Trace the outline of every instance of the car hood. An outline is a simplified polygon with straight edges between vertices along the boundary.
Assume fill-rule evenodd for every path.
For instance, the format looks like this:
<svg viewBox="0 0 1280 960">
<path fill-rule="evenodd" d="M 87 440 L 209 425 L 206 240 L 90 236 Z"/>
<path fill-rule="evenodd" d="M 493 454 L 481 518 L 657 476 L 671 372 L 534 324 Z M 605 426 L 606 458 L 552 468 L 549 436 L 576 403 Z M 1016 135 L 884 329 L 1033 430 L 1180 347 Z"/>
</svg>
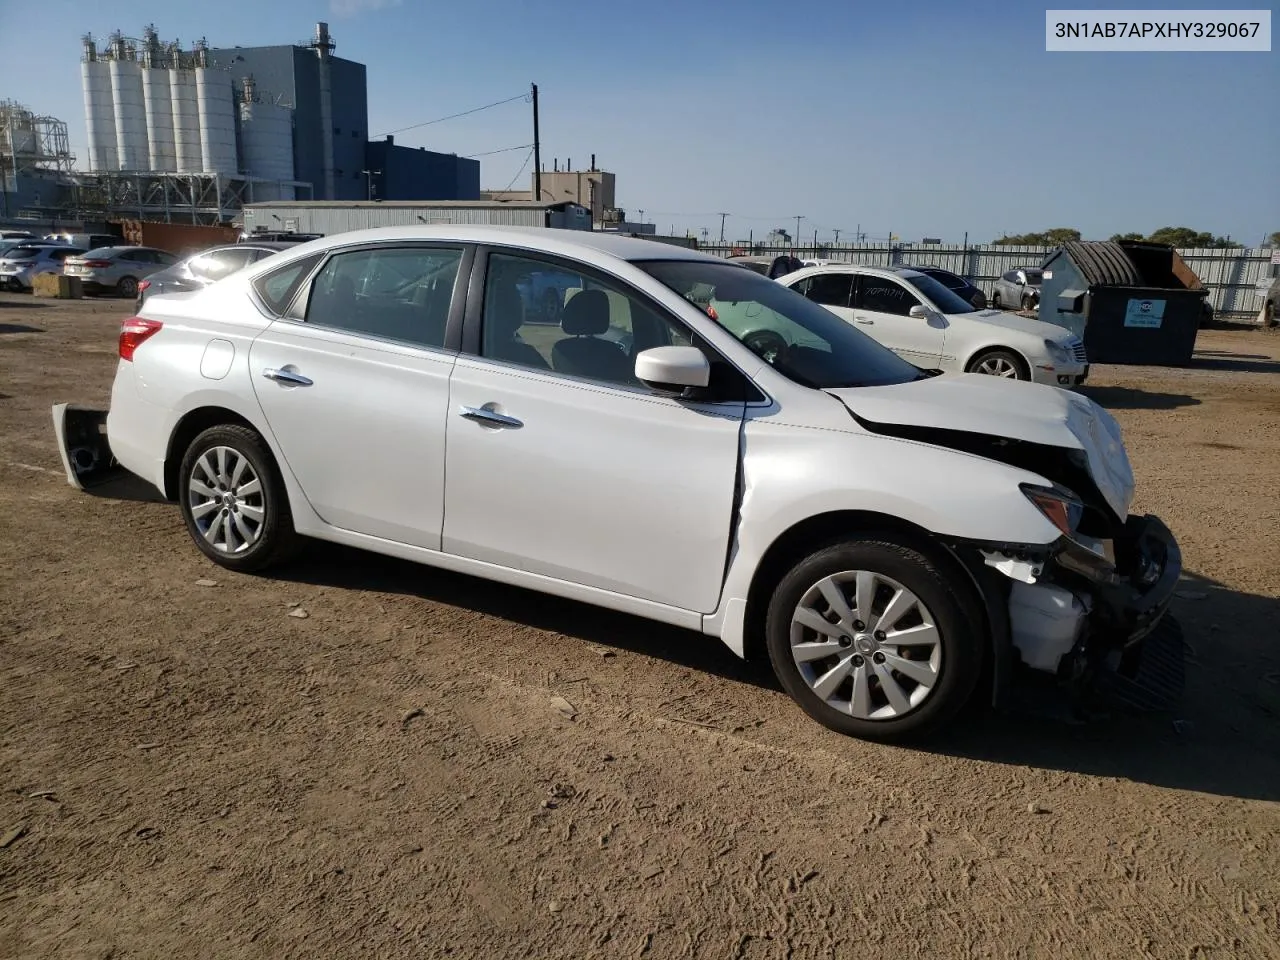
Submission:
<svg viewBox="0 0 1280 960">
<path fill-rule="evenodd" d="M 827 391 L 840 399 L 860 423 L 869 430 L 955 447 L 1008 461 L 1003 441 L 1014 440 L 1039 447 L 1083 454 L 1089 478 L 1119 520 L 1124 520 L 1133 497 L 1134 479 L 1118 423 L 1105 409 L 1081 394 L 1051 386 L 977 374 L 946 374 L 898 385 L 835 389 Z M 1021 466 L 1039 462 L 1033 451 L 1019 454 Z M 1065 482 L 1062 476 L 1048 476 L 1051 481 Z M 988 441 L 986 447 L 972 441 Z"/>
<path fill-rule="evenodd" d="M 1058 341 L 1069 339 L 1072 335 L 1066 328 L 1009 312 L 991 309 L 986 309 L 970 313 L 953 315 L 954 319 L 962 319 L 984 323 L 1033 335 L 1043 339 Z"/>
</svg>

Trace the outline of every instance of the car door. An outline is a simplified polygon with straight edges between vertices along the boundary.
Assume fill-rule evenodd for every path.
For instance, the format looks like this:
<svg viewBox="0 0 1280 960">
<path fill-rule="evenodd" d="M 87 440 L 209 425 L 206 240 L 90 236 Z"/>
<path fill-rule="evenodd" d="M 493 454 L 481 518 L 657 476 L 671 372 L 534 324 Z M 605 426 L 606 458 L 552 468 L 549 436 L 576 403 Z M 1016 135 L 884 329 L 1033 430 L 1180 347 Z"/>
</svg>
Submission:
<svg viewBox="0 0 1280 960">
<path fill-rule="evenodd" d="M 694 338 L 675 316 L 622 281 L 582 265 L 523 252 L 485 252 L 483 275 L 476 273 L 468 299 L 466 342 L 452 374 L 448 423 L 443 550 L 456 555 L 700 613 L 712 612 L 718 603 L 730 536 L 744 399 L 741 391 L 704 402 L 688 402 L 654 394 L 635 378 L 633 353 L 653 346 L 689 344 Z M 551 263 L 577 276 L 555 326 L 531 323 L 521 295 L 531 275 Z"/>
<path fill-rule="evenodd" d="M 929 307 L 929 317 L 913 317 L 908 314 L 912 306 L 925 306 L 917 294 L 899 279 L 861 272 L 854 287 L 853 312 L 855 324 L 874 339 L 893 350 L 909 362 L 928 369 L 936 368 L 941 361 L 944 343 L 944 327 L 933 319 L 934 311 Z"/>
<path fill-rule="evenodd" d="M 848 271 L 833 271 L 813 274 L 793 284 L 795 289 L 807 298 L 822 305 L 848 323 L 854 323 L 854 315 L 852 300 L 855 274 Z"/>
<path fill-rule="evenodd" d="M 456 328 L 449 341 L 450 319 L 457 304 L 454 328 L 458 326 L 469 253 L 463 244 L 383 243 L 332 251 L 294 297 L 288 286 L 294 262 L 254 280 L 263 300 L 288 295 L 293 301 L 250 346 L 250 370 L 258 401 L 286 462 L 316 514 L 333 527 L 416 546 L 439 550 L 442 526 L 446 418 L 450 375 L 456 354 Z"/>
</svg>

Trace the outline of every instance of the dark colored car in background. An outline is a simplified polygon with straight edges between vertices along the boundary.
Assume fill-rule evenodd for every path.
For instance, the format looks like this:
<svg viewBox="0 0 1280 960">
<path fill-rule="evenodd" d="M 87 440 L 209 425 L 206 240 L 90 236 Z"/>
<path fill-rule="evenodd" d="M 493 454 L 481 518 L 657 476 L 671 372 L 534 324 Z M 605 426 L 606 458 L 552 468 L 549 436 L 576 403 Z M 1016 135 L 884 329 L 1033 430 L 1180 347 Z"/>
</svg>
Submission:
<svg viewBox="0 0 1280 960">
<path fill-rule="evenodd" d="M 908 268 L 933 278 L 979 310 L 984 309 L 989 305 L 986 294 L 969 280 L 950 271 L 937 267 L 912 265 Z"/>
<path fill-rule="evenodd" d="M 140 309 L 145 299 L 151 294 L 183 292 L 197 290 L 281 250 L 289 249 L 296 244 L 285 242 L 243 241 L 238 243 L 219 246 L 200 251 L 163 270 L 153 274 L 138 284 L 135 309 Z"/>
</svg>

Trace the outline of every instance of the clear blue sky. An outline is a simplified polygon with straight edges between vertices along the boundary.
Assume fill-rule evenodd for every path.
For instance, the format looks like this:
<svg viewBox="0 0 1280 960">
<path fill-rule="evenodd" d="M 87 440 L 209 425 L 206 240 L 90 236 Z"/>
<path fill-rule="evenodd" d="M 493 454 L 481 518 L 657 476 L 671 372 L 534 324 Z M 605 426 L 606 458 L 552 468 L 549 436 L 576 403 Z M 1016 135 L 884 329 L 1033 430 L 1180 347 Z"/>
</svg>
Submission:
<svg viewBox="0 0 1280 960">
<path fill-rule="evenodd" d="M 733 239 L 802 221 L 802 234 L 863 231 L 873 237 L 989 240 L 1002 233 L 1075 225 L 1088 239 L 1179 224 L 1255 242 L 1280 227 L 1280 52 L 1240 54 L 1049 54 L 1044 51 L 1044 6 L 1023 2 L 854 3 L 693 0 L 267 0 L 202 3 L 126 0 L 99 3 L 4 0 L 0 55 L 0 95 L 68 121 L 73 148 L 87 167 L 78 60 L 82 33 L 138 35 L 153 22 L 162 38 L 248 46 L 304 41 L 319 19 L 329 20 L 338 55 L 367 64 L 371 131 L 377 134 L 520 94 L 534 81 L 540 86 L 543 159 L 585 165 L 593 151 L 602 167 L 618 174 L 618 204 L 666 228 L 719 230 L 718 211 L 730 212 L 726 233 Z M 396 136 L 397 142 L 468 155 L 531 142 L 530 107 L 521 101 Z M 501 189 L 514 179 L 528 151 L 519 150 L 481 158 L 482 187 Z M 529 167 L 516 183 L 527 188 Z"/>
</svg>

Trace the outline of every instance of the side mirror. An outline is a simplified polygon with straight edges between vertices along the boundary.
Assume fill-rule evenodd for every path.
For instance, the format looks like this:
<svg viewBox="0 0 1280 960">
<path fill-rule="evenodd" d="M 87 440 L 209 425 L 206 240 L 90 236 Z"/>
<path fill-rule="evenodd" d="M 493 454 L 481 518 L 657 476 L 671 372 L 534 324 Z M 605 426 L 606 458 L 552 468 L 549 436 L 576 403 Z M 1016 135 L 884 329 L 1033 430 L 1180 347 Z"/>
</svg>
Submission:
<svg viewBox="0 0 1280 960">
<path fill-rule="evenodd" d="M 686 396 L 690 388 L 705 388 L 710 382 L 710 365 L 705 355 L 698 348 L 689 346 L 663 346 L 644 350 L 636 356 L 634 370 L 636 377 L 656 393 L 677 397 Z"/>
<path fill-rule="evenodd" d="M 928 319 L 930 315 L 929 311 L 922 305 L 916 304 L 909 308 L 909 316 L 918 319 Z"/>
</svg>

